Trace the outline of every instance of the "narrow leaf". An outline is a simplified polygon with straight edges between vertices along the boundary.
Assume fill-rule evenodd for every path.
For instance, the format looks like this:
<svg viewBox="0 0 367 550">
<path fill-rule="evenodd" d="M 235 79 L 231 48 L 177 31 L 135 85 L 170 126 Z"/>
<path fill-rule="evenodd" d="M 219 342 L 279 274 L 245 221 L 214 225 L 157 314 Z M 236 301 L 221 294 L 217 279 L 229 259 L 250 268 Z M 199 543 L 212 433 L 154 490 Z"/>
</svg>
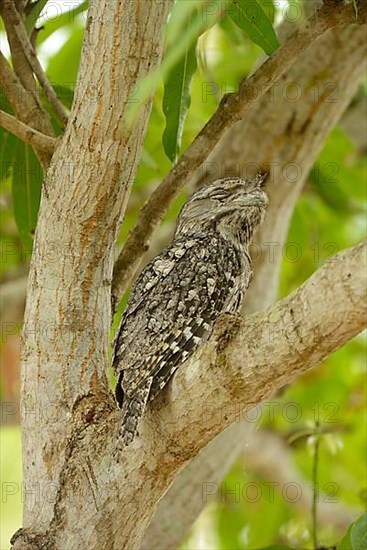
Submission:
<svg viewBox="0 0 367 550">
<path fill-rule="evenodd" d="M 15 136 L 6 130 L 0 127 L 0 154 L 1 162 L 0 177 L 0 181 L 6 180 L 12 173 L 16 148 L 19 141 Z M 14 116 L 14 111 L 13 111 L 7 98 L 4 93 L 0 93 L 0 109 Z"/>
<path fill-rule="evenodd" d="M 357 0 L 352 0 L 355 12 L 356 18 L 358 17 L 359 9 Z"/>
<path fill-rule="evenodd" d="M 273 0 L 257 0 L 258 2 L 261 6 L 263 10 L 272 24 L 274 23 L 276 10 L 274 4 Z"/>
<path fill-rule="evenodd" d="M 227 15 L 233 20 L 235 24 L 243 30 L 253 42 L 260 46 L 269 56 L 279 47 L 279 43 L 271 22 L 262 8 L 260 3 L 256 0 L 251 0 L 250 3 L 245 0 L 232 0 L 229 5 L 227 11 Z"/>
<path fill-rule="evenodd" d="M 18 140 L 18 144 L 15 150 L 14 163 L 12 167 L 12 187 L 13 205 L 15 218 L 21 239 L 28 248 L 32 247 L 34 233 L 35 231 L 40 200 L 43 172 L 38 160 L 30 146 Z"/>
<path fill-rule="evenodd" d="M 172 68 L 168 74 L 165 84 L 163 102 L 163 109 L 166 119 L 166 126 L 162 138 L 163 146 L 166 154 L 173 163 L 175 162 L 180 148 L 185 119 L 191 102 L 190 91 L 190 87 L 192 79 L 197 67 L 196 52 L 197 38 L 191 43 L 187 40 L 186 49 L 183 56 L 179 60 Z M 188 32 L 192 23 L 191 16 L 186 27 Z"/>
<path fill-rule="evenodd" d="M 38 19 L 42 11 L 48 0 L 39 0 L 38 2 L 34 2 L 31 9 L 30 13 L 26 16 L 25 21 L 25 25 L 28 35 L 30 35 L 35 27 Z"/>
<path fill-rule="evenodd" d="M 342 540 L 337 544 L 337 550 L 364 550 L 367 546 L 367 513 L 364 513 L 351 524 Z"/>
<path fill-rule="evenodd" d="M 351 540 L 352 550 L 365 550 L 367 547 L 367 513 L 365 513 L 357 519 L 352 526 L 351 531 L 350 538 Z"/>
<path fill-rule="evenodd" d="M 0 154 L 1 162 L 0 177 L 0 181 L 4 181 L 11 175 L 14 162 L 15 151 L 18 141 L 13 135 L 2 128 L 0 128 Z"/>
<path fill-rule="evenodd" d="M 55 113 L 52 105 L 47 98 L 42 89 L 40 92 L 41 97 L 44 106 L 50 115 L 52 125 L 56 136 L 58 136 L 62 134 L 64 130 L 60 123 L 59 119 Z M 74 91 L 71 87 L 61 86 L 54 83 L 53 88 L 62 104 L 70 110 L 73 102 Z"/>
</svg>

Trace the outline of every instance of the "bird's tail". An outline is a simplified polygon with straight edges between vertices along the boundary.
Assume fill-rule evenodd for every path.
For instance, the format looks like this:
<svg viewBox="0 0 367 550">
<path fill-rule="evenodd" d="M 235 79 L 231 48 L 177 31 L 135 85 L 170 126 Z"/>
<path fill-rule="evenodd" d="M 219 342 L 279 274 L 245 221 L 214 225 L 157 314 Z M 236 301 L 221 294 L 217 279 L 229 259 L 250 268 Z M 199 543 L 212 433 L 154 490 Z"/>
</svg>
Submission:
<svg viewBox="0 0 367 550">
<path fill-rule="evenodd" d="M 130 398 L 125 393 L 122 408 L 122 418 L 118 436 L 117 447 L 117 451 L 121 450 L 132 442 L 136 434 L 139 421 L 143 414 L 147 403 L 153 378 L 148 378 L 134 393 Z"/>
</svg>

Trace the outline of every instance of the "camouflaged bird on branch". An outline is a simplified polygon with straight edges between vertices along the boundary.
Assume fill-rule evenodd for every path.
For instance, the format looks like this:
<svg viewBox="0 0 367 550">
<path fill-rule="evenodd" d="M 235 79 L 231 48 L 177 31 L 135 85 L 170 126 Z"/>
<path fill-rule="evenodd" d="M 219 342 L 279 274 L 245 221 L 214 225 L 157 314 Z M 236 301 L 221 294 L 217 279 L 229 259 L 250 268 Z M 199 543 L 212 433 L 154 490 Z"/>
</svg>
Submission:
<svg viewBox="0 0 367 550">
<path fill-rule="evenodd" d="M 193 194 L 181 210 L 172 243 L 146 266 L 138 278 L 115 338 L 113 354 L 113 366 L 119 378 L 116 388 L 116 399 L 122 410 L 122 420 L 119 437 L 118 448 L 128 445 L 135 436 L 138 424 L 148 401 L 152 400 L 162 390 L 179 366 L 209 337 L 216 320 L 221 313 L 228 312 L 234 313 L 240 308 L 244 294 L 252 278 L 252 264 L 248 248 L 254 233 L 263 220 L 268 202 L 263 186 L 266 176 L 260 174 L 252 180 L 236 178 L 226 178 L 209 183 Z"/>
</svg>

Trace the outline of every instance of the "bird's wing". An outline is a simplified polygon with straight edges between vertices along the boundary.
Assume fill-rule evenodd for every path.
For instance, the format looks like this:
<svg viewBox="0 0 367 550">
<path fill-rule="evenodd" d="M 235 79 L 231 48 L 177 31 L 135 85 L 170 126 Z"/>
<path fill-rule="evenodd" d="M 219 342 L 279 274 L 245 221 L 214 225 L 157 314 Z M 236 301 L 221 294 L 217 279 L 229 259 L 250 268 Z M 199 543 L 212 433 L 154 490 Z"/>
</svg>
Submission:
<svg viewBox="0 0 367 550">
<path fill-rule="evenodd" d="M 116 374 L 121 370 L 120 359 L 126 345 L 125 337 L 130 328 L 130 321 L 133 322 L 139 312 L 143 307 L 153 311 L 155 306 L 155 301 L 151 300 L 148 308 L 148 299 L 155 295 L 155 289 L 158 283 L 162 283 L 175 266 L 178 261 L 185 256 L 188 250 L 198 244 L 196 240 L 192 239 L 177 239 L 167 247 L 161 253 L 148 263 L 138 277 L 136 281 L 117 330 L 113 344 L 112 365 Z"/>
<path fill-rule="evenodd" d="M 148 265 L 138 279 L 119 330 L 115 343 L 114 366 L 117 373 L 123 371 L 123 390 L 129 397 L 143 384 L 147 378 L 153 376 L 152 393 L 157 393 L 163 387 L 178 365 L 186 359 L 210 333 L 215 320 L 221 312 L 240 272 L 239 260 L 233 250 L 230 254 L 220 239 L 203 237 L 190 240 L 180 239 L 175 241 L 159 256 Z"/>
</svg>

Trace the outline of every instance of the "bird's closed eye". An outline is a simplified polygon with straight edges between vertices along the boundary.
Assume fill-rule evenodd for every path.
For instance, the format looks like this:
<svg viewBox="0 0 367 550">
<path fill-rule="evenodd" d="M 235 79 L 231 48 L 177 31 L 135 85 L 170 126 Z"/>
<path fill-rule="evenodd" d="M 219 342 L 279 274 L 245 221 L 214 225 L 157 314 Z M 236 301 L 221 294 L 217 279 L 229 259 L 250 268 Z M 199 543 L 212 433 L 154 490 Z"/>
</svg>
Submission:
<svg viewBox="0 0 367 550">
<path fill-rule="evenodd" d="M 224 200 L 229 197 L 230 193 L 226 192 L 228 191 L 221 190 L 220 190 L 213 192 L 209 197 L 210 199 L 219 200 Z"/>
</svg>

